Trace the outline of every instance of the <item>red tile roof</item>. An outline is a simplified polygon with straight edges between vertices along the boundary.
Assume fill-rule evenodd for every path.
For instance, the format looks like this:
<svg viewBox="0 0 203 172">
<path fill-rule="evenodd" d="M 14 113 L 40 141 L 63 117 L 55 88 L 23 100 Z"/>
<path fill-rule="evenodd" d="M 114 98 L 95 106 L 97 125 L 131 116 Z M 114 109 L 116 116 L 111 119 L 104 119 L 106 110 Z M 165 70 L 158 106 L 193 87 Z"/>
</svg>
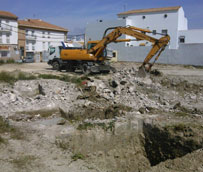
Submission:
<svg viewBox="0 0 203 172">
<path fill-rule="evenodd" d="M 173 11 L 177 10 L 182 6 L 174 6 L 176 7 L 171 7 L 157 8 L 142 9 L 134 10 L 132 10 L 124 12 L 118 14 L 118 16 L 121 15 L 135 14 L 139 13 L 143 13 L 158 12 L 169 11 Z"/>
<path fill-rule="evenodd" d="M 0 17 L 13 19 L 17 20 L 18 17 L 15 15 L 9 12 L 5 11 L 0 11 Z"/>
<path fill-rule="evenodd" d="M 38 29 L 50 30 L 57 31 L 68 32 L 68 30 L 64 28 L 51 24 L 41 20 L 42 19 L 28 19 L 24 20 L 18 20 L 18 25 L 21 27 L 33 28 Z"/>
</svg>

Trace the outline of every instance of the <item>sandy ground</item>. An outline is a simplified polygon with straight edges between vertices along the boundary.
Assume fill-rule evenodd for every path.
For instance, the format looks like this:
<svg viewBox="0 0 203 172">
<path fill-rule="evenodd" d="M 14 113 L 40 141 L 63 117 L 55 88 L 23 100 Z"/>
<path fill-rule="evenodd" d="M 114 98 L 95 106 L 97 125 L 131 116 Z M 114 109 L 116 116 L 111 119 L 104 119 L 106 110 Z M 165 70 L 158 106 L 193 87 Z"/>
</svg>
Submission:
<svg viewBox="0 0 203 172">
<path fill-rule="evenodd" d="M 157 69 L 167 75 L 171 75 L 190 76 L 203 76 L 203 72 L 202 68 L 199 68 L 191 66 L 175 65 L 171 65 L 155 64 L 153 67 L 153 69 Z M 60 73 L 56 71 L 53 71 L 51 66 L 50 66 L 46 63 L 24 63 L 22 64 L 12 64 L 4 65 L 0 66 L 0 71 L 8 71 L 21 70 L 26 72 L 47 73 Z M 140 65 L 141 65 L 140 63 L 128 62 L 122 62 L 113 64 L 111 65 L 115 66 L 118 70 L 119 68 L 128 67 L 126 68 L 135 67 L 137 71 Z"/>
</svg>

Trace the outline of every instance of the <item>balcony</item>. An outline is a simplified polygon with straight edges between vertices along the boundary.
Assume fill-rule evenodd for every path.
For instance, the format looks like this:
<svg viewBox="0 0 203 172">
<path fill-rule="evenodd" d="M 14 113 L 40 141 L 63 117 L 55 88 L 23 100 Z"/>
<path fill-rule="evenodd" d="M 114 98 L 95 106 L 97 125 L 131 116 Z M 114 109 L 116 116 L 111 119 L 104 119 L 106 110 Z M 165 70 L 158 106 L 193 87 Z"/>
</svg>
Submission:
<svg viewBox="0 0 203 172">
<path fill-rule="evenodd" d="M 26 35 L 26 40 L 29 40 L 36 41 L 36 35 Z"/>
<path fill-rule="evenodd" d="M 12 31 L 12 27 L 10 26 L 0 26 L 0 31 L 2 32 L 6 32 L 10 33 Z"/>
</svg>

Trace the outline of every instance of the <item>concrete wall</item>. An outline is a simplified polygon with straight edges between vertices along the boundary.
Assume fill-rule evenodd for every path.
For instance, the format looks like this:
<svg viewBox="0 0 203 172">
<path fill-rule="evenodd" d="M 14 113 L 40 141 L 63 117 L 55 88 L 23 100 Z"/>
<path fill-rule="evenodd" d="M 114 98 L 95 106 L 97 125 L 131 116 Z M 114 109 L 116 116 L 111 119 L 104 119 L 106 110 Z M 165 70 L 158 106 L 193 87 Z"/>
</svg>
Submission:
<svg viewBox="0 0 203 172">
<path fill-rule="evenodd" d="M 179 49 L 175 50 L 168 49 L 168 46 L 165 50 L 161 55 L 159 58 L 158 63 L 171 64 L 175 64 L 192 65 L 203 66 L 203 54 L 202 52 L 203 48 L 203 44 L 180 44 Z M 117 47 L 118 60 L 121 61 L 130 61 L 143 62 L 145 57 L 146 57 L 151 48 L 152 47 L 128 47 L 122 48 L 122 45 L 119 45 L 119 47 Z"/>
<path fill-rule="evenodd" d="M 203 43 L 203 29 L 197 29 L 193 30 L 185 30 L 179 31 L 178 36 L 179 34 L 179 38 L 180 37 L 184 36 L 185 38 L 185 43 L 188 44 L 199 43 Z"/>
</svg>

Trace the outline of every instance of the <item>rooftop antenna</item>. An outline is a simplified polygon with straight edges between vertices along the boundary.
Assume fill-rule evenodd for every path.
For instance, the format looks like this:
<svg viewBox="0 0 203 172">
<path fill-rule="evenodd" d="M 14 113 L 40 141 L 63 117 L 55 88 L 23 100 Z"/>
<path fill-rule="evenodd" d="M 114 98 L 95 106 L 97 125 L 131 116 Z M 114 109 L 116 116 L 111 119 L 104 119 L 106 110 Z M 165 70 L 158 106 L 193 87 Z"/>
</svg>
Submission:
<svg viewBox="0 0 203 172">
<path fill-rule="evenodd" d="M 124 4 L 123 6 L 123 10 L 126 11 L 127 7 L 127 4 Z"/>
</svg>

